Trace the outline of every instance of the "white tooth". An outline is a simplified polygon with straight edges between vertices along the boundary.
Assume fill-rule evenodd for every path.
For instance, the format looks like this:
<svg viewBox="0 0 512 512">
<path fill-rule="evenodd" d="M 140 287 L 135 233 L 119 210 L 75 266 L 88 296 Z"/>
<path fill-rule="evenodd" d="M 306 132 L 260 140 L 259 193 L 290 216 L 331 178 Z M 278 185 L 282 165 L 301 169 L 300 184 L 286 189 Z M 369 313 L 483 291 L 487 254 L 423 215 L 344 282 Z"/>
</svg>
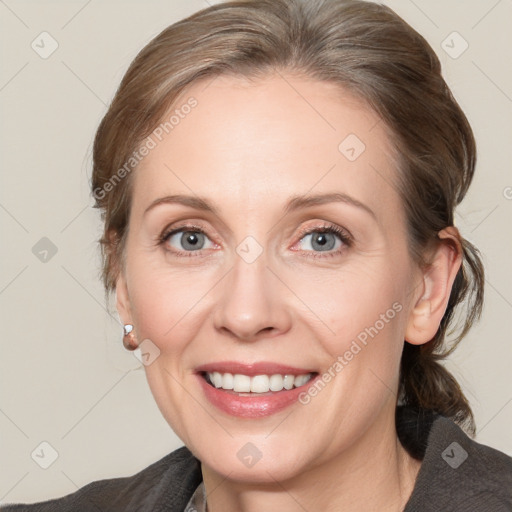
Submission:
<svg viewBox="0 0 512 512">
<path fill-rule="evenodd" d="M 222 388 L 228 390 L 234 389 L 233 388 L 234 384 L 233 383 L 234 379 L 232 374 L 228 373 L 224 373 L 222 377 Z"/>
<path fill-rule="evenodd" d="M 240 374 L 235 374 L 233 380 L 233 390 L 236 392 L 250 392 L 251 390 L 251 379 L 249 376 Z"/>
<path fill-rule="evenodd" d="M 283 381 L 283 385 L 286 390 L 290 390 L 293 388 L 294 384 L 295 376 L 293 375 L 285 375 Z"/>
<path fill-rule="evenodd" d="M 311 376 L 311 374 L 304 374 L 295 377 L 295 383 L 294 381 L 295 387 L 299 387 L 305 384 L 310 380 Z"/>
<path fill-rule="evenodd" d="M 210 381 L 215 387 L 242 393 L 252 392 L 255 393 L 264 393 L 269 391 L 278 392 L 284 389 L 288 390 L 305 385 L 312 377 L 312 374 L 292 375 L 284 375 L 278 374 L 270 375 L 259 375 L 252 377 L 241 374 L 237 374 L 214 372 L 209 372 L 208 375 Z"/>
<path fill-rule="evenodd" d="M 251 392 L 260 393 L 264 393 L 269 391 L 269 379 L 268 375 L 258 375 L 251 378 Z"/>
<path fill-rule="evenodd" d="M 218 388 L 222 387 L 222 375 L 218 372 L 213 372 L 213 374 L 210 374 L 210 378 L 215 387 Z"/>
<path fill-rule="evenodd" d="M 275 392 L 277 391 L 281 391 L 283 388 L 284 383 L 283 382 L 283 376 L 279 374 L 275 374 L 270 377 L 269 382 L 269 386 L 270 390 Z"/>
</svg>

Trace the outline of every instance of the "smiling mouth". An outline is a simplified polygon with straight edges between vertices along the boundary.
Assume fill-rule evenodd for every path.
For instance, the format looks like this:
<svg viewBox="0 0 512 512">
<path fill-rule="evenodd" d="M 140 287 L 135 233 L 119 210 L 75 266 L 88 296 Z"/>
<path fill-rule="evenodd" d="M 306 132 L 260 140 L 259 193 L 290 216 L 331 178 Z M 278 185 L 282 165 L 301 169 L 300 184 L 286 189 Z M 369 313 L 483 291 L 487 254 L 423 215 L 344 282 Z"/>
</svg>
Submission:
<svg viewBox="0 0 512 512">
<path fill-rule="evenodd" d="M 314 372 L 296 375 L 286 374 L 273 374 L 269 375 L 265 374 L 255 375 L 251 376 L 243 374 L 222 373 L 214 371 L 215 372 L 201 372 L 201 375 L 209 385 L 215 388 L 241 396 L 253 396 L 292 390 L 305 385 L 313 379 L 318 374 Z"/>
</svg>

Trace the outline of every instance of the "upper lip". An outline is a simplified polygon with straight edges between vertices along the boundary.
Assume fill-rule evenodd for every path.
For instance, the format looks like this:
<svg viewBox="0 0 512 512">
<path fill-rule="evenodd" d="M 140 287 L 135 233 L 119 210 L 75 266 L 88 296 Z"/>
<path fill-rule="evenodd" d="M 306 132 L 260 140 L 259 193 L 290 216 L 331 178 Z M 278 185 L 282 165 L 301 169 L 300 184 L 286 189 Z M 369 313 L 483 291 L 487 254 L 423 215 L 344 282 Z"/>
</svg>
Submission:
<svg viewBox="0 0 512 512">
<path fill-rule="evenodd" d="M 204 364 L 196 368 L 197 373 L 206 372 L 211 373 L 213 372 L 239 374 L 251 376 L 262 375 L 272 375 L 276 374 L 287 375 L 302 375 L 310 373 L 316 373 L 314 370 L 299 368 L 272 362 L 263 362 L 245 363 L 233 361 L 222 361 Z"/>
</svg>

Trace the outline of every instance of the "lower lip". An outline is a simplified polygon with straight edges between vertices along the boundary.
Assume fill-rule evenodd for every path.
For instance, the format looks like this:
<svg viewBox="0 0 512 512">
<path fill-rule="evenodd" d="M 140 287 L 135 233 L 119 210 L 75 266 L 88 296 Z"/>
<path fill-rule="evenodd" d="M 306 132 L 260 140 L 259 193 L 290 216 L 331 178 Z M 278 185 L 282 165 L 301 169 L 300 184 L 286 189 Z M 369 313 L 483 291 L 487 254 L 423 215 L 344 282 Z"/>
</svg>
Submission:
<svg viewBox="0 0 512 512">
<path fill-rule="evenodd" d="M 207 399 L 215 406 L 224 412 L 233 416 L 248 418 L 254 418 L 270 416 L 288 407 L 297 402 L 300 394 L 307 390 L 310 385 L 315 381 L 318 376 L 314 377 L 304 385 L 290 390 L 284 390 L 277 392 L 270 392 L 267 394 L 257 394 L 255 393 L 250 396 L 245 396 L 234 392 L 216 388 L 208 383 L 201 374 L 197 375 Z"/>
</svg>

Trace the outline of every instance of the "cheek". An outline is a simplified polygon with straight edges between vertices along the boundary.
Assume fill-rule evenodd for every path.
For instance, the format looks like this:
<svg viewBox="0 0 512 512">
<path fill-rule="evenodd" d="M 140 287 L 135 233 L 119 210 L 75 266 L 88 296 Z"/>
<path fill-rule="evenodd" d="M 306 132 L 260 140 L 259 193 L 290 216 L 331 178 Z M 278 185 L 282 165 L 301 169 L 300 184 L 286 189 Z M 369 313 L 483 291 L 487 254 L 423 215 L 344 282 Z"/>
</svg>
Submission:
<svg viewBox="0 0 512 512">
<path fill-rule="evenodd" d="M 360 265 L 342 268 L 338 271 L 311 274 L 309 277 L 304 273 L 295 278 L 293 290 L 301 298 L 317 321 L 321 321 L 323 335 L 322 339 L 331 347 L 330 353 L 336 353 L 354 338 L 362 341 L 376 331 L 392 334 L 400 332 L 403 326 L 404 292 L 406 288 L 404 276 L 391 271 L 384 261 L 367 261 Z"/>
<path fill-rule="evenodd" d="M 316 339 L 321 343 L 324 355 L 322 371 L 340 402 L 339 408 L 347 411 L 354 407 L 360 412 L 363 403 L 368 411 L 377 409 L 397 387 L 405 324 L 405 294 L 407 278 L 396 270 L 391 272 L 391 262 L 384 259 L 366 260 L 363 265 L 354 265 L 337 274 L 331 273 L 320 279 L 311 280 L 304 276 L 296 280 L 296 291 L 315 315 L 311 317 L 310 326 L 315 325 Z"/>
<path fill-rule="evenodd" d="M 146 258 L 142 255 L 133 258 L 127 272 L 130 277 L 129 287 L 132 310 L 140 335 L 150 339 L 162 350 L 176 350 L 180 346 L 173 342 L 187 337 L 183 331 L 193 328 L 195 318 L 208 302 L 208 292 L 215 283 L 215 272 L 211 269 L 195 270 L 173 269 L 171 265 L 162 265 L 161 261 L 153 263 L 153 258 Z M 175 340 L 171 343 L 164 344 L 165 340 Z"/>
<path fill-rule="evenodd" d="M 130 276 L 129 287 L 133 319 L 141 339 L 148 339 L 158 347 L 158 357 L 144 368 L 148 384 L 162 415 L 180 438 L 189 442 L 187 422 L 182 410 L 182 404 L 189 404 L 190 399 L 183 385 L 190 377 L 190 373 L 193 363 L 191 357 L 194 353 L 194 341 L 203 322 L 197 321 L 204 316 L 205 309 L 208 305 L 208 291 L 213 287 L 212 275 L 208 276 L 206 272 L 190 272 L 173 270 L 170 265 L 165 266 L 142 254 L 135 254 L 127 263 L 127 275 Z"/>
</svg>

